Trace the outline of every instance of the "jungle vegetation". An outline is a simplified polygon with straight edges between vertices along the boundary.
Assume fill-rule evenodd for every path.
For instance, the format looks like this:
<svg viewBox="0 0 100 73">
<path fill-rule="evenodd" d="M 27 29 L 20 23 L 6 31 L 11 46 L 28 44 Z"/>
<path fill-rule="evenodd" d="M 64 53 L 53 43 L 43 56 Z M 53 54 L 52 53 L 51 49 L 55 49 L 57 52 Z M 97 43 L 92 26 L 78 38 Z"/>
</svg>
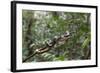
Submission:
<svg viewBox="0 0 100 73">
<path fill-rule="evenodd" d="M 67 12 L 49 11 L 42 11 L 26 10 L 22 10 L 22 58 L 23 62 L 40 62 L 55 61 L 59 61 L 76 60 L 84 60 L 91 59 L 91 19 L 91 15 L 90 13 L 74 12 Z"/>
</svg>

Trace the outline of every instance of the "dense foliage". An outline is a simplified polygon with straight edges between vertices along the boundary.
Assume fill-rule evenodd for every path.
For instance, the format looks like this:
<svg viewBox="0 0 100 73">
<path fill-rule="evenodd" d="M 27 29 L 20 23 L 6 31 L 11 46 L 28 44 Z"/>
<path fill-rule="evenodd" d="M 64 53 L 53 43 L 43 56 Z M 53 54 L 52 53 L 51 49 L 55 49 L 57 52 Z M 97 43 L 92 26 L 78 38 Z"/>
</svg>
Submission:
<svg viewBox="0 0 100 73">
<path fill-rule="evenodd" d="M 64 41 L 58 42 L 54 47 L 50 48 L 50 50 L 46 52 L 39 54 L 37 54 L 33 56 L 25 62 L 36 62 L 53 61 L 57 61 L 74 60 L 81 60 L 90 59 L 91 57 L 91 29 L 90 16 L 92 16 L 88 13 L 68 12 L 63 12 L 45 11 L 37 11 L 27 10 L 23 10 L 22 13 L 22 57 L 23 61 L 25 59 L 36 51 L 36 49 L 41 48 L 45 46 L 46 42 L 51 41 L 55 37 L 57 37 L 63 34 L 67 31 L 70 33 L 71 33 L 70 38 L 62 44 L 60 43 Z M 34 46 L 31 48 L 29 47 Z"/>
</svg>

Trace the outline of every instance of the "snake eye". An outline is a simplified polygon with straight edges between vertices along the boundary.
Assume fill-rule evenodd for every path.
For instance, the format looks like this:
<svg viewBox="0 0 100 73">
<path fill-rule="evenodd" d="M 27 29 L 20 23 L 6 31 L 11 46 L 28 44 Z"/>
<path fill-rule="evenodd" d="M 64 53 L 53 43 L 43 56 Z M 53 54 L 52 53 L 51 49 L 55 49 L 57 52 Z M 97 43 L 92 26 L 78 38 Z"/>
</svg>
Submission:
<svg viewBox="0 0 100 73">
<path fill-rule="evenodd" d="M 70 35 L 69 31 L 66 31 L 66 34 L 69 35 Z"/>
<path fill-rule="evenodd" d="M 64 35 L 64 37 L 68 37 L 66 36 L 70 35 L 69 31 L 66 31 Z"/>
</svg>

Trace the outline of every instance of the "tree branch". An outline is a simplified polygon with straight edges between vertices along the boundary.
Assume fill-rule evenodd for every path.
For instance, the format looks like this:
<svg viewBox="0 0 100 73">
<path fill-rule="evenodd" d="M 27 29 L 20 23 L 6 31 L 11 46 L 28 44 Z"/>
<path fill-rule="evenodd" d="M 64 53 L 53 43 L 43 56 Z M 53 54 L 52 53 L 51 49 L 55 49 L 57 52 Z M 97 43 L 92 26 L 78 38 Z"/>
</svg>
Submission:
<svg viewBox="0 0 100 73">
<path fill-rule="evenodd" d="M 62 41 L 62 38 L 64 42 L 65 41 L 69 39 L 69 37 L 71 34 L 70 35 L 67 31 L 67 33 L 65 33 L 62 35 L 58 37 L 56 37 L 50 42 L 46 42 L 46 46 L 42 48 L 36 49 L 34 53 L 29 56 L 25 59 L 22 61 L 25 62 L 35 55 L 37 54 L 41 54 L 48 51 L 53 47 L 54 47 L 54 46 L 57 42 Z M 31 47 L 32 47 L 32 46 L 31 45 Z"/>
</svg>

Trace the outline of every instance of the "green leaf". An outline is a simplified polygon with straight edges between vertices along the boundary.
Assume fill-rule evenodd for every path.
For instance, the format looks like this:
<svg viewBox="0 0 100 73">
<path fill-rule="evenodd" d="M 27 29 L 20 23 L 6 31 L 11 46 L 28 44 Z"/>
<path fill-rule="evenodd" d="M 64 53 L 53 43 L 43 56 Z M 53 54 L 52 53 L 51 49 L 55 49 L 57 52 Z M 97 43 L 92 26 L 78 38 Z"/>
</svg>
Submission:
<svg viewBox="0 0 100 73">
<path fill-rule="evenodd" d="M 86 38 L 83 43 L 82 46 L 82 48 L 86 48 L 90 41 L 89 38 Z"/>
<path fill-rule="evenodd" d="M 64 58 L 64 56 L 61 56 L 57 58 L 60 59 L 58 60 L 64 61 L 65 56 Z"/>
</svg>

